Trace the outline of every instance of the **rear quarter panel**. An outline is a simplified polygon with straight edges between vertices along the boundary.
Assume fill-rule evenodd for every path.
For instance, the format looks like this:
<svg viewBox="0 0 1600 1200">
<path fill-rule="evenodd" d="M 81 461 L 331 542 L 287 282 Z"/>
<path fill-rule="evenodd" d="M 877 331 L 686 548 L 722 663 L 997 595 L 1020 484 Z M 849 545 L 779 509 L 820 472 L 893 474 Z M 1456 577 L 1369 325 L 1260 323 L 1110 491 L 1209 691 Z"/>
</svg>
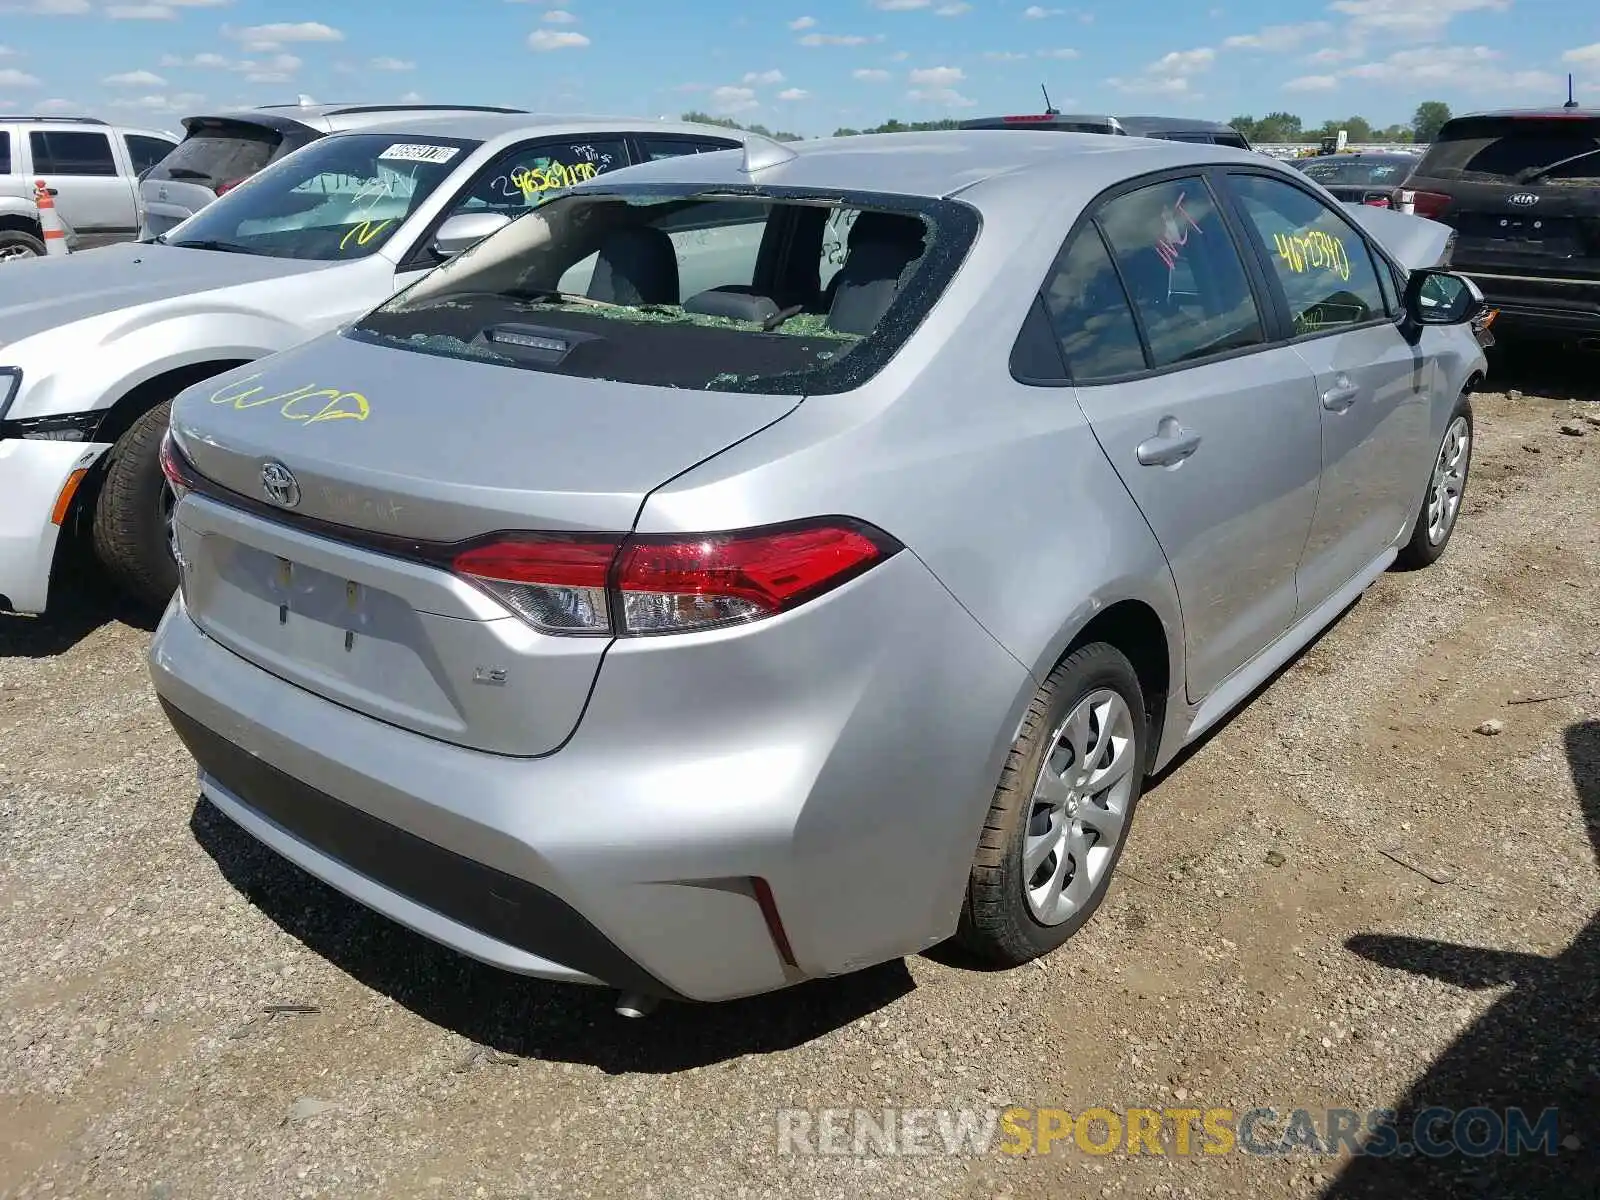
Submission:
<svg viewBox="0 0 1600 1200">
<path fill-rule="evenodd" d="M 985 230 L 942 301 L 881 375 L 857 392 L 808 398 L 791 416 L 658 489 L 642 505 L 640 532 L 730 529 L 823 514 L 848 514 L 872 522 L 904 542 L 983 631 L 1024 668 L 1007 686 L 1008 704 L 973 712 L 964 694 L 943 698 L 985 729 L 986 759 L 960 778 L 948 777 L 959 818 L 947 830 L 933 921 L 958 904 L 973 848 L 1007 753 L 1035 689 L 1087 623 L 1112 603 L 1135 598 L 1153 609 L 1166 629 L 1173 694 L 1181 696 L 1182 628 L 1173 579 L 1156 541 L 1093 436 L 1070 388 L 1028 388 L 1011 379 L 1008 356 L 1027 311 L 1076 212 L 1071 206 L 1043 214 L 1030 204 L 985 213 Z M 685 395 L 685 419 L 692 419 L 693 395 Z M 884 637 L 919 636 L 889 627 Z"/>
</svg>

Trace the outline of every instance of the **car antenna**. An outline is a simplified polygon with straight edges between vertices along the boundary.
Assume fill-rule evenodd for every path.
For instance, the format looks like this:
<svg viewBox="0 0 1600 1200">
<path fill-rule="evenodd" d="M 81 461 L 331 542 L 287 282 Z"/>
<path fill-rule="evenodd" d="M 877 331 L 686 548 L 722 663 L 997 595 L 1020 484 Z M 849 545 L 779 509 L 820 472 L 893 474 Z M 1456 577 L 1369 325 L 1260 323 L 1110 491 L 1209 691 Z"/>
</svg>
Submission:
<svg viewBox="0 0 1600 1200">
<path fill-rule="evenodd" d="M 1046 107 L 1044 116 L 1055 116 L 1060 115 L 1059 111 L 1052 106 L 1045 83 L 1041 83 L 1041 91 L 1043 94 Z"/>
<path fill-rule="evenodd" d="M 1574 96 L 1574 76 L 1569 72 L 1568 79 L 1568 98 L 1563 107 L 1566 109 L 1576 109 L 1578 104 Z"/>
</svg>

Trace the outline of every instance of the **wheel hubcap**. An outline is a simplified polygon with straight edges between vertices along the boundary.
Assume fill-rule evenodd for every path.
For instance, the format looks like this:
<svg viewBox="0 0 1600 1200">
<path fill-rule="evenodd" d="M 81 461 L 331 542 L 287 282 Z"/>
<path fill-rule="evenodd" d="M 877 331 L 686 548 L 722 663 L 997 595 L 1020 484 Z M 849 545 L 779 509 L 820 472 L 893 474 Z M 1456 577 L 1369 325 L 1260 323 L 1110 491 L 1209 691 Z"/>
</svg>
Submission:
<svg viewBox="0 0 1600 1200">
<path fill-rule="evenodd" d="M 1043 925 L 1059 925 L 1084 909 L 1105 879 L 1125 829 L 1139 758 L 1132 713 L 1118 692 L 1101 688 L 1080 701 L 1055 731 L 1033 791 L 1029 821 L 1023 847 L 1023 884 L 1030 913 Z"/>
<path fill-rule="evenodd" d="M 35 253 L 28 247 L 14 244 L 0 249 L 0 263 L 11 261 L 36 257 Z"/>
<path fill-rule="evenodd" d="M 1457 518 L 1463 496 L 1471 448 L 1471 431 L 1465 416 L 1458 416 L 1453 420 L 1444 437 L 1432 476 L 1427 515 L 1430 544 L 1438 545 L 1448 536 Z"/>
</svg>

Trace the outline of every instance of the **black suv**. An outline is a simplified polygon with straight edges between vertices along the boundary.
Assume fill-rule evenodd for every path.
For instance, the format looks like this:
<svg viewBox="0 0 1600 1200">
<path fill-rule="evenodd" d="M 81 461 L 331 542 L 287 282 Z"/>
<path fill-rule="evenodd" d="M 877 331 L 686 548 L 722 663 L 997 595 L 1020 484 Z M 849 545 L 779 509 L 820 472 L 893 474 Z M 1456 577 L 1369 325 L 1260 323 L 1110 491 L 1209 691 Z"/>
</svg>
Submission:
<svg viewBox="0 0 1600 1200">
<path fill-rule="evenodd" d="M 1547 338 L 1574 339 L 1600 346 L 1600 110 L 1588 108 L 1489 111 L 1449 120 L 1397 194 L 1396 205 L 1450 225 L 1457 231 L 1449 265 L 1474 279 L 1499 315 L 1495 330 Z"/>
</svg>

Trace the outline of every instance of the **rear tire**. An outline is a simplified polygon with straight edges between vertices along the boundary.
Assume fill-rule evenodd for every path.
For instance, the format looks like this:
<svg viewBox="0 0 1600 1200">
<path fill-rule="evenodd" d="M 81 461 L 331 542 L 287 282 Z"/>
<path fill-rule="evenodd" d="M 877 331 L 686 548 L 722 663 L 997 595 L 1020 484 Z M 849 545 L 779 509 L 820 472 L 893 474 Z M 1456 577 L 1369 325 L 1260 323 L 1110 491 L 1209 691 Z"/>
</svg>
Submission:
<svg viewBox="0 0 1600 1200">
<path fill-rule="evenodd" d="M 46 246 L 41 239 L 21 230 L 8 229 L 0 231 L 0 265 L 6 261 L 45 256 L 47 252 Z"/>
<path fill-rule="evenodd" d="M 1127 839 L 1149 761 L 1147 715 L 1139 678 L 1126 657 L 1109 643 L 1093 643 L 1072 653 L 1051 672 L 1032 702 L 1006 764 L 976 850 L 955 942 L 976 956 L 1000 966 L 1016 966 L 1057 949 L 1087 923 L 1102 902 Z"/>
<path fill-rule="evenodd" d="M 1458 400 L 1447 423 L 1445 433 L 1430 463 L 1429 479 L 1410 539 L 1397 555 L 1396 566 L 1402 570 L 1415 570 L 1430 566 L 1442 556 L 1458 523 L 1470 473 L 1474 426 L 1472 407 L 1464 393 Z"/>
<path fill-rule="evenodd" d="M 169 421 L 171 402 L 166 400 L 139 418 L 109 452 L 108 465 L 96 505 L 93 532 L 96 555 L 117 586 L 136 601 L 155 609 L 165 607 L 178 585 L 178 575 L 169 540 L 170 493 L 159 461 L 160 445 Z"/>
</svg>

